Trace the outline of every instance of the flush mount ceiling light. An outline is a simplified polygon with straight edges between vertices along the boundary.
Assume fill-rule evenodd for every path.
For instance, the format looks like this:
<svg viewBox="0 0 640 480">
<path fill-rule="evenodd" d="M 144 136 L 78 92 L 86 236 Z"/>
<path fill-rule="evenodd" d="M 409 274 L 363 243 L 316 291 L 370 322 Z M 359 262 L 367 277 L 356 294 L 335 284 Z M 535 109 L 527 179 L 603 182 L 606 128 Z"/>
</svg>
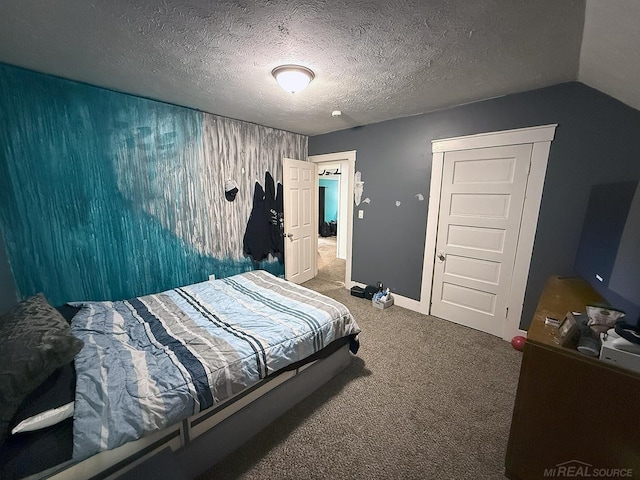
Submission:
<svg viewBox="0 0 640 480">
<path fill-rule="evenodd" d="M 315 76 L 312 70 L 305 67 L 297 65 L 284 65 L 276 67 L 272 70 L 272 74 L 280 86 L 286 91 L 292 93 L 296 93 L 305 89 Z"/>
</svg>

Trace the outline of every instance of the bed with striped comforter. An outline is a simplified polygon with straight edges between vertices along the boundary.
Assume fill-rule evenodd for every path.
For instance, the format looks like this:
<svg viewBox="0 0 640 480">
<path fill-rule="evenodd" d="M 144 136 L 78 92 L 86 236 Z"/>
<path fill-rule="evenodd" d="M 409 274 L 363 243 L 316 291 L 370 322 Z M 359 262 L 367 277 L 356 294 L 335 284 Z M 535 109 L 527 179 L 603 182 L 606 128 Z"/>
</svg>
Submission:
<svg viewBox="0 0 640 480">
<path fill-rule="evenodd" d="M 360 330 L 347 308 L 335 300 L 262 271 L 253 271 L 223 279 L 204 282 L 119 302 L 86 302 L 72 321 L 72 332 L 85 343 L 75 360 L 77 380 L 74 419 L 74 460 L 81 460 L 100 451 L 113 448 L 168 426 L 221 402 L 275 372 L 313 354 L 337 339 L 348 337 L 355 339 Z"/>
</svg>

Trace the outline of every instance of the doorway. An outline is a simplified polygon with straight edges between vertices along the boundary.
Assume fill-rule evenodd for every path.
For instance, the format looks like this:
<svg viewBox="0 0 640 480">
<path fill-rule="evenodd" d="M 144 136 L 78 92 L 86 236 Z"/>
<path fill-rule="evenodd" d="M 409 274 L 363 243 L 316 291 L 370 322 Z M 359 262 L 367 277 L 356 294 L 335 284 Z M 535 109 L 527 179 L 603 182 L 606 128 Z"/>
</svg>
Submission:
<svg viewBox="0 0 640 480">
<path fill-rule="evenodd" d="M 355 170 L 356 151 L 351 151 L 311 156 L 308 161 L 318 164 L 318 186 L 322 185 L 319 179 L 323 178 L 337 183 L 337 197 L 335 234 L 323 237 L 318 230 L 318 249 L 317 258 L 318 276 L 324 279 L 341 283 L 347 288 L 353 286 L 351 279 L 351 251 L 353 220 L 353 181 Z M 318 211 L 316 217 L 320 220 Z"/>
</svg>

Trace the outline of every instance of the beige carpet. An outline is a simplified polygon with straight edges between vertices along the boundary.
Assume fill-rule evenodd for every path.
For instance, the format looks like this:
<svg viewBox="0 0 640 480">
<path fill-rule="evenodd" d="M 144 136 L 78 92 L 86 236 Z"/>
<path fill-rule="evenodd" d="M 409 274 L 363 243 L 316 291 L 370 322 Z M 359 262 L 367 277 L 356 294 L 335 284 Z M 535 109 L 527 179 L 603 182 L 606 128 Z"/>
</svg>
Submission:
<svg viewBox="0 0 640 480">
<path fill-rule="evenodd" d="M 337 246 L 337 237 L 319 237 L 318 242 L 318 252 L 317 257 L 318 273 L 317 278 L 330 282 L 335 282 L 339 286 L 344 286 L 346 261 L 341 259 L 336 258 Z"/>
<path fill-rule="evenodd" d="M 348 368 L 269 426 L 240 449 L 204 475 L 200 479 L 503 479 L 504 459 L 521 358 L 521 354 L 501 339 L 432 317 L 426 316 L 395 306 L 383 311 L 374 309 L 369 301 L 352 297 L 335 276 L 340 265 L 326 269 L 304 285 L 336 299 L 347 305 L 362 329 L 360 351 Z"/>
</svg>

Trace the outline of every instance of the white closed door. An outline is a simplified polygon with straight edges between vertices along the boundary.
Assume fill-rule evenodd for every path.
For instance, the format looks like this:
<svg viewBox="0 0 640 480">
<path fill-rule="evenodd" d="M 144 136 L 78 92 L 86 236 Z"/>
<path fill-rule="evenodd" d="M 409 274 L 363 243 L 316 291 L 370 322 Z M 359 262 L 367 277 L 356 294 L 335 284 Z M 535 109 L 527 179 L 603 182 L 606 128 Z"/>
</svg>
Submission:
<svg viewBox="0 0 640 480">
<path fill-rule="evenodd" d="M 317 167 L 315 163 L 283 158 L 283 191 L 284 195 L 283 204 L 284 212 L 285 278 L 295 283 L 302 283 L 315 277 L 317 273 L 316 257 L 317 247 L 317 189 Z"/>
<path fill-rule="evenodd" d="M 436 246 L 431 312 L 435 316 L 501 337 L 506 321 L 510 291 L 532 151 L 532 144 L 518 145 L 445 152 L 444 157 Z"/>
</svg>

